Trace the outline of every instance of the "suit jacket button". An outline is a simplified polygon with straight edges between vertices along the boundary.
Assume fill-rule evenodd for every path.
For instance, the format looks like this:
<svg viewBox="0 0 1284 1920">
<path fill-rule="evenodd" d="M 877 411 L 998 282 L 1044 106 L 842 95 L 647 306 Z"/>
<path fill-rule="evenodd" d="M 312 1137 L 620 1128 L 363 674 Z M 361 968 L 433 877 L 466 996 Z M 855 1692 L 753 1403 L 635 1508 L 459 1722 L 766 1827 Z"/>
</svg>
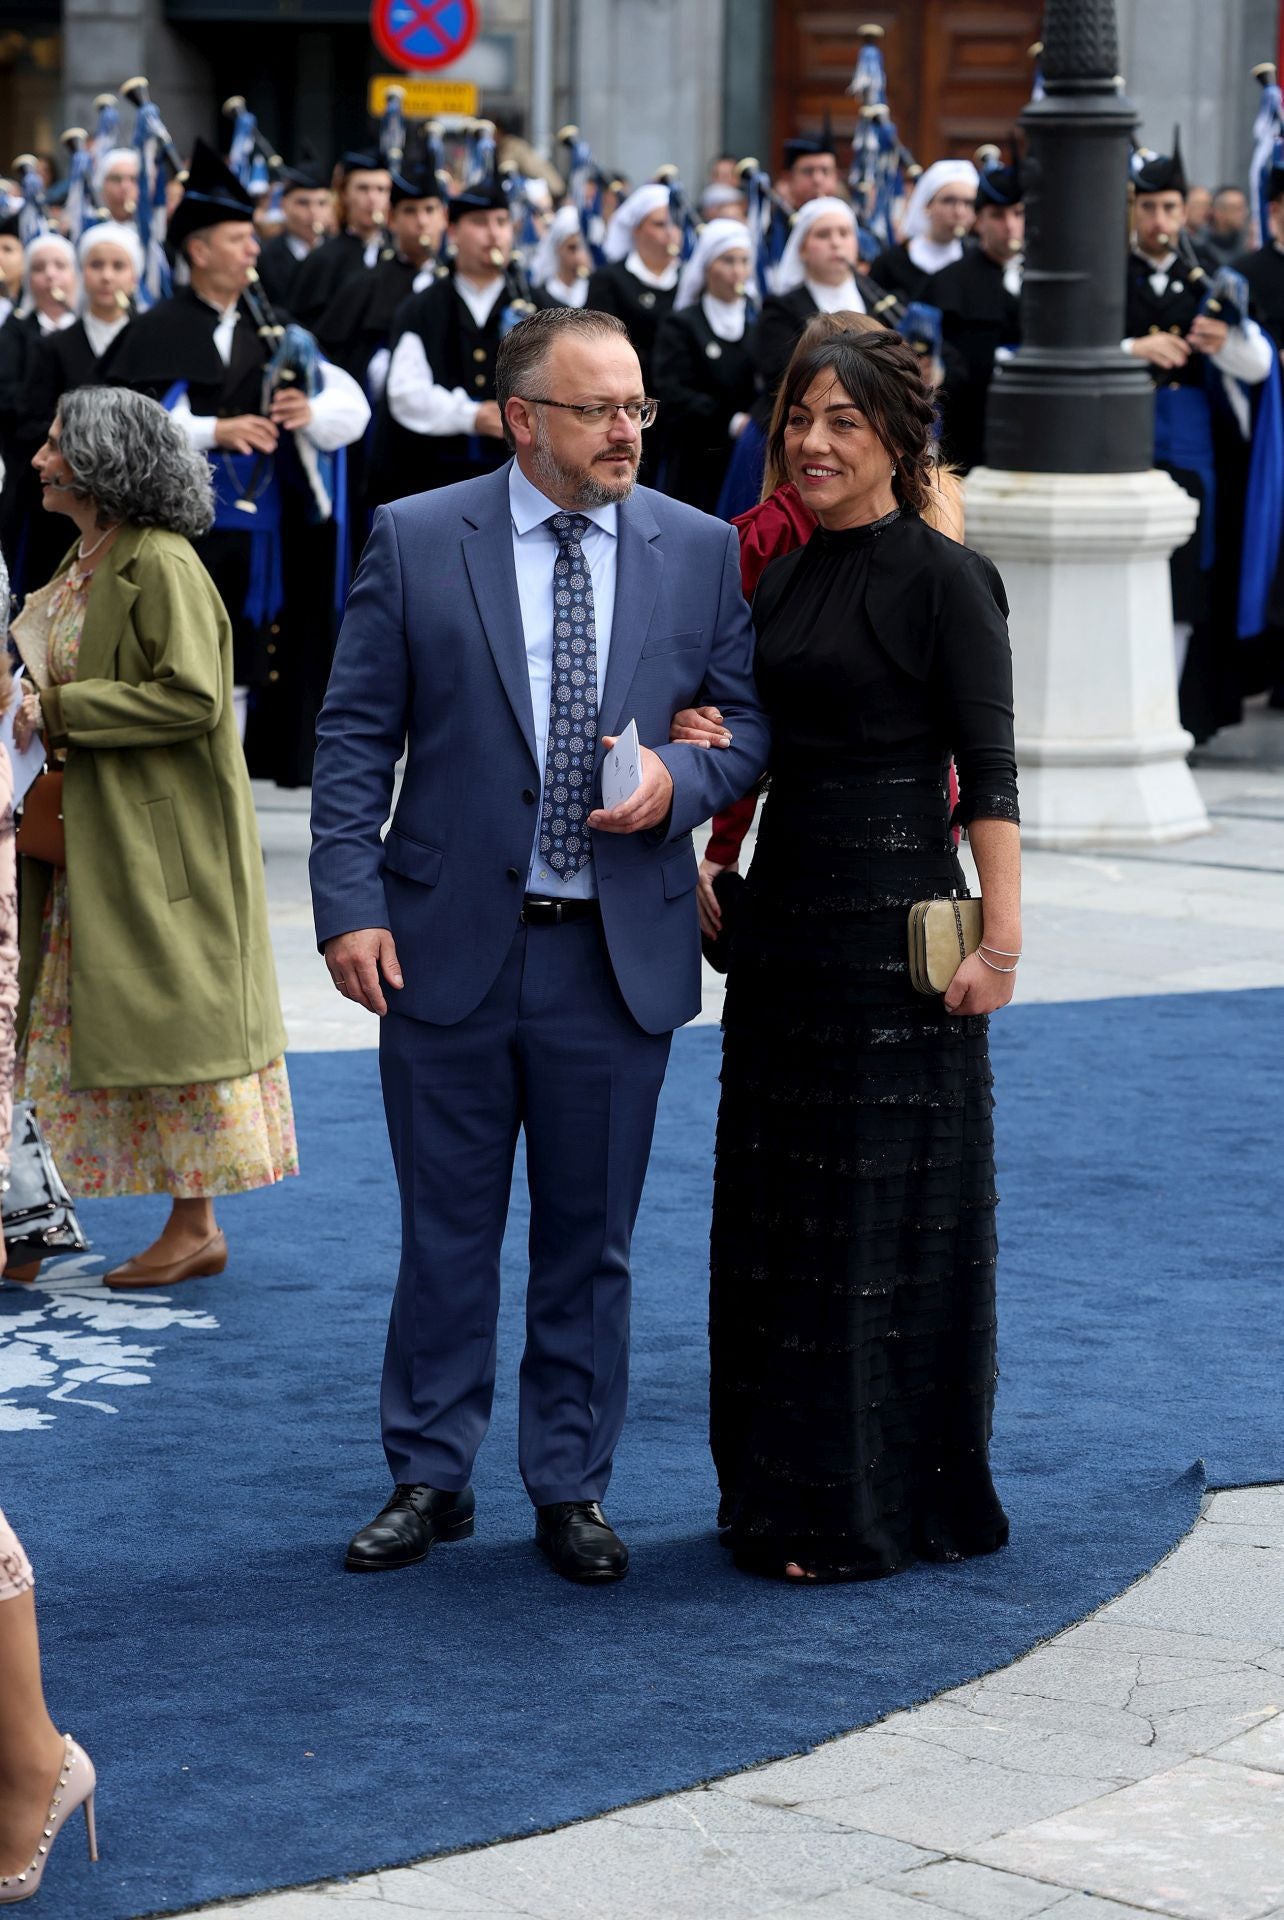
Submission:
<svg viewBox="0 0 1284 1920">
<path fill-rule="evenodd" d="M 512 881 L 517 881 L 520 877 L 520 873 L 518 868 L 510 866 L 506 871 L 506 877 Z"/>
<path fill-rule="evenodd" d="M 536 800 L 536 793 L 532 790 L 528 788 L 523 791 L 522 796 L 523 802 L 529 805 L 533 805 Z"/>
</svg>

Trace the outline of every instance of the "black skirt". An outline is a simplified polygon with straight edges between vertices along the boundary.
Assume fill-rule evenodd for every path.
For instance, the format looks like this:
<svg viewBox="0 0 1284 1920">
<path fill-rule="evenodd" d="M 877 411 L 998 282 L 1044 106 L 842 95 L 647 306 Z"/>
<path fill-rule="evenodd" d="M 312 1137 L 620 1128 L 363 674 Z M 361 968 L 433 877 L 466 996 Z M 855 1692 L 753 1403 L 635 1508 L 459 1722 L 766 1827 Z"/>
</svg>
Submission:
<svg viewBox="0 0 1284 1920">
<path fill-rule="evenodd" d="M 987 1466 L 996 1374 L 996 1202 L 987 1019 L 953 1017 L 908 984 L 907 909 L 915 900 L 966 889 L 949 837 L 944 762 L 891 770 L 837 756 L 775 771 L 728 970 L 711 1257 L 711 1438 L 721 1491 L 720 1521 L 741 1565 L 779 1573 L 787 1561 L 868 1578 L 897 1572 L 915 1559 L 946 1560 L 997 1550 L 1008 1530 Z"/>
</svg>

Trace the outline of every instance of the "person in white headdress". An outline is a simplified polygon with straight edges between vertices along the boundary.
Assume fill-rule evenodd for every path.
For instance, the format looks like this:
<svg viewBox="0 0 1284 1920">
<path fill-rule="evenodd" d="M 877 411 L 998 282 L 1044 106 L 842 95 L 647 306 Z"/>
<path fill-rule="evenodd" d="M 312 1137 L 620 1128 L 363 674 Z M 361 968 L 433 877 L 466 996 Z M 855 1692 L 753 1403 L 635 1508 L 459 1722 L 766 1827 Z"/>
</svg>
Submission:
<svg viewBox="0 0 1284 1920">
<path fill-rule="evenodd" d="M 742 188 L 722 182 L 712 182 L 703 189 L 699 198 L 699 212 L 702 220 L 727 219 L 744 220 L 747 210 L 746 194 Z"/>
<path fill-rule="evenodd" d="M 580 308 L 586 306 L 589 286 L 589 256 L 578 209 L 571 205 L 558 209 L 532 257 L 529 273 L 537 304 L 544 307 L 559 305 Z"/>
<path fill-rule="evenodd" d="M 663 491 L 711 513 L 716 510 L 733 445 L 746 426 L 755 394 L 752 330 L 746 291 L 752 272 L 752 242 L 749 230 L 740 220 L 714 219 L 704 228 L 696 248 L 682 270 L 672 313 L 661 323 L 654 356 L 654 391 L 667 424 Z"/>
<path fill-rule="evenodd" d="M 855 214 L 849 203 L 835 196 L 821 196 L 806 203 L 794 217 L 785 250 L 773 274 L 773 293 L 766 299 L 754 341 L 754 354 L 760 391 L 752 415 L 764 435 L 769 424 L 777 388 L 799 337 L 816 312 L 871 312 L 881 317 L 890 300 L 882 282 L 857 272 L 858 240 Z"/>
<path fill-rule="evenodd" d="M 606 263 L 591 275 L 586 302 L 590 308 L 614 314 L 624 322 L 641 364 L 644 385 L 648 394 L 652 392 L 654 348 L 661 320 L 672 310 L 680 269 L 680 233 L 671 215 L 669 189 L 660 183 L 648 183 L 632 191 L 611 217 L 605 236 Z M 645 436 L 641 477 L 646 484 L 653 484 L 653 464 L 658 456 L 657 430 L 662 435 L 666 426 L 662 418 L 657 428 Z"/>
<path fill-rule="evenodd" d="M 39 489 L 29 465 L 40 439 L 32 444 L 24 429 L 32 378 L 42 340 L 76 325 L 80 286 L 75 250 L 65 237 L 48 232 L 27 243 L 21 294 L 16 310 L 0 330 L 0 452 L 3 456 L 5 480 L 0 501 L 0 533 L 15 592 L 24 593 L 45 581 L 29 577 L 28 556 L 23 550 L 22 529 L 39 514 Z M 49 566 L 51 572 L 66 543 L 61 541 Z"/>
<path fill-rule="evenodd" d="M 974 224 L 979 175 L 971 160 L 946 158 L 928 167 L 916 182 L 906 208 L 903 240 L 880 255 L 875 267 L 880 283 L 904 302 L 924 299 L 927 280 L 962 257 L 964 240 Z"/>
</svg>

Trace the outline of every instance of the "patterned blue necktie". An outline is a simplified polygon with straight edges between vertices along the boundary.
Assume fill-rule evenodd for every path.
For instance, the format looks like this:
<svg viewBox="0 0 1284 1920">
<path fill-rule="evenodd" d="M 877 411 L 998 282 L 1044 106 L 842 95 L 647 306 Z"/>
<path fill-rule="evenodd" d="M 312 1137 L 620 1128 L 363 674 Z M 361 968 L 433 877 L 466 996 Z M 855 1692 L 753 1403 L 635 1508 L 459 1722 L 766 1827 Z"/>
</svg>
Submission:
<svg viewBox="0 0 1284 1920">
<path fill-rule="evenodd" d="M 598 694 L 595 615 L 591 576 L 581 543 L 590 523 L 583 514 L 560 512 L 548 520 L 558 542 L 554 573 L 554 622 L 550 714 L 540 839 L 540 855 L 561 880 L 571 879 L 592 857 L 587 825 L 596 755 Z"/>
</svg>

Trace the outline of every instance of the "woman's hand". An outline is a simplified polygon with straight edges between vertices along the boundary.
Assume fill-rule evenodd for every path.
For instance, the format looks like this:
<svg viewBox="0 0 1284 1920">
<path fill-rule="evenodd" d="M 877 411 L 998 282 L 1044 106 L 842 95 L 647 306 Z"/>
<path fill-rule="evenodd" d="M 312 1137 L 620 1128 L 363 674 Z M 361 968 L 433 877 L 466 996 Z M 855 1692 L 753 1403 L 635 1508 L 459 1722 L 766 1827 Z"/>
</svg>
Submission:
<svg viewBox="0 0 1284 1920">
<path fill-rule="evenodd" d="M 990 1014 L 1006 1006 L 1014 996 L 1016 972 L 997 972 L 981 958 L 980 953 L 973 953 L 961 964 L 944 996 L 945 1010 L 953 1015 L 966 1016 Z"/>
<path fill-rule="evenodd" d="M 43 730 L 43 711 L 38 693 L 27 691 L 23 695 L 14 718 L 14 745 L 20 753 L 25 752 L 31 744 L 35 734 Z"/>
<path fill-rule="evenodd" d="M 724 867 L 703 858 L 699 864 L 697 887 L 697 905 L 701 932 L 712 939 L 716 939 L 722 931 L 722 911 L 712 884 L 719 874 L 725 871 L 735 873 L 739 871 L 738 860 Z"/>
<path fill-rule="evenodd" d="M 672 744 L 690 744 L 706 748 L 714 747 L 723 748 L 730 746 L 733 736 L 724 724 L 720 711 L 714 705 L 680 710 L 673 718 L 669 737 Z"/>
</svg>

